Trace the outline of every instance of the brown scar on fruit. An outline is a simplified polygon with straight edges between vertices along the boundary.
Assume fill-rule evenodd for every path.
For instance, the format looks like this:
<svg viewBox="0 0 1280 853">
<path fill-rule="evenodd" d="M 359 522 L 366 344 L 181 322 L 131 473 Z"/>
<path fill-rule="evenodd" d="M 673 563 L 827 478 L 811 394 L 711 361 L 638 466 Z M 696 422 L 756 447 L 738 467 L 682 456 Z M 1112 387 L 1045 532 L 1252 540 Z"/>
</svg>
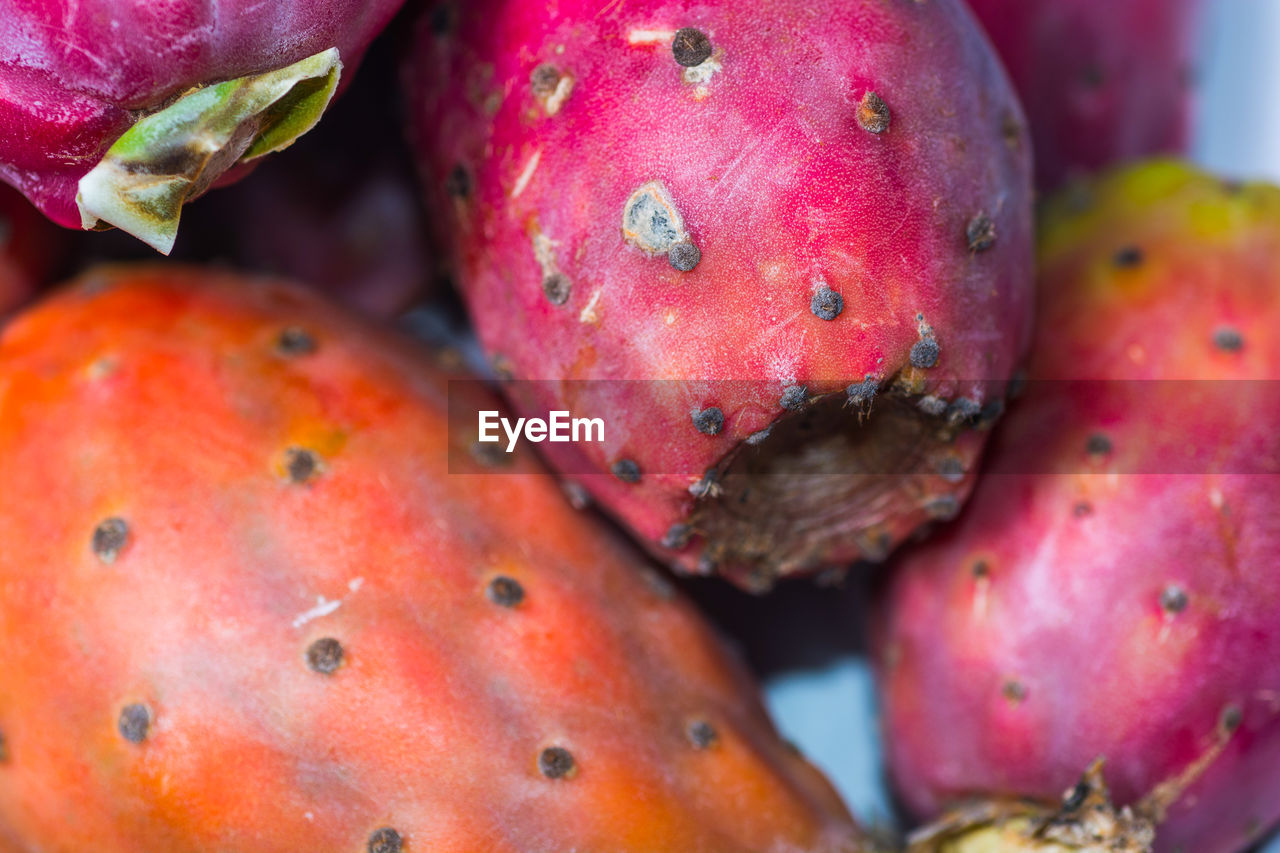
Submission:
<svg viewBox="0 0 1280 853">
<path fill-rule="evenodd" d="M 575 84 L 575 79 L 571 73 L 564 71 L 549 63 L 545 63 L 535 68 L 530 77 L 532 92 L 548 116 L 556 115 L 572 92 Z"/>
<path fill-rule="evenodd" d="M 951 451 L 947 446 L 952 429 L 921 414 L 917 395 L 903 392 L 872 373 L 847 391 L 817 395 L 797 410 L 780 409 L 768 433 L 755 446 L 735 448 L 688 488 L 696 502 L 682 521 L 694 529 L 703 542 L 707 564 L 698 571 L 719 571 L 737 583 L 763 589 L 779 578 L 819 564 L 835 542 L 843 549 L 851 541 L 865 560 L 884 560 L 893 544 L 893 531 L 878 508 L 883 495 L 904 482 L 888 473 L 930 472 L 934 460 Z M 951 517 L 959 510 L 959 499 L 931 486 L 933 477 L 913 477 L 909 499 L 915 511 L 933 518 Z M 850 430 L 850 403 L 868 407 L 874 397 L 876 412 Z M 847 506 L 854 495 L 858 512 L 832 509 Z"/>
<path fill-rule="evenodd" d="M 11 757 L 7 739 L 1 731 L 0 733 L 0 764 L 8 763 Z"/>
<path fill-rule="evenodd" d="M 622 231 L 625 241 L 651 256 L 669 255 L 677 244 L 694 244 L 686 230 L 684 220 L 669 191 L 660 181 L 654 180 L 643 184 L 630 195 L 625 204 L 622 215 Z"/>
</svg>

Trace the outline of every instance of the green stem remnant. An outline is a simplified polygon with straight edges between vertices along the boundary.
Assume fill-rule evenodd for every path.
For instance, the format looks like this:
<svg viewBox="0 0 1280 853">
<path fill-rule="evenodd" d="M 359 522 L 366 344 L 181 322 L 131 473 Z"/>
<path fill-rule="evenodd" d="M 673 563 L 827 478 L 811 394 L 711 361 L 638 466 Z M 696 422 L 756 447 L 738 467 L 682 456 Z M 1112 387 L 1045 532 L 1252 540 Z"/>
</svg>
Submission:
<svg viewBox="0 0 1280 853">
<path fill-rule="evenodd" d="M 182 204 L 202 194 L 227 169 L 287 147 L 318 122 L 336 90 L 342 67 L 336 47 L 280 69 L 193 89 L 165 108 L 142 118 L 113 144 L 100 163 L 80 180 L 76 198 L 85 230 L 115 225 L 167 255 L 175 242 Z"/>
</svg>

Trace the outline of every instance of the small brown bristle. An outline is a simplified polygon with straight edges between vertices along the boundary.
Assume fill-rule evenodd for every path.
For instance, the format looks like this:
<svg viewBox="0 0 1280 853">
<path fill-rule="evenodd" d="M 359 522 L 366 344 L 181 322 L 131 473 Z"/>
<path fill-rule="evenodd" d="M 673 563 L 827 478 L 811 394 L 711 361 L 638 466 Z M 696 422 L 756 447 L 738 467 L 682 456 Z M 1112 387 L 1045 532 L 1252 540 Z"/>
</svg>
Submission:
<svg viewBox="0 0 1280 853">
<path fill-rule="evenodd" d="M 333 638 L 327 637 L 316 640 L 307 648 L 306 657 L 309 668 L 320 674 L 329 675 L 336 671 L 342 664 L 345 653 L 341 643 Z"/>
<path fill-rule="evenodd" d="M 126 706 L 122 709 L 117 722 L 118 731 L 129 743 L 140 744 L 146 740 L 151 723 L 151 715 L 149 710 L 144 704 L 135 703 Z"/>
<path fill-rule="evenodd" d="M 281 355 L 293 357 L 310 354 L 316 351 L 317 345 L 313 337 L 303 329 L 298 327 L 288 327 L 281 331 L 277 339 L 276 348 Z"/>
<path fill-rule="evenodd" d="M 843 312 L 844 304 L 842 295 L 830 289 L 827 285 L 823 284 L 812 294 L 810 307 L 813 314 L 823 320 L 829 321 L 834 320 Z"/>
<path fill-rule="evenodd" d="M 705 750 L 715 745 L 718 740 L 718 733 L 712 725 L 705 720 L 695 720 L 688 725 L 687 734 L 690 742 L 696 749 Z"/>
<path fill-rule="evenodd" d="M 1187 608 L 1189 601 L 1187 594 L 1181 587 L 1175 584 L 1170 584 L 1162 590 L 1160 598 L 1161 607 L 1167 614 L 1174 614 L 1182 612 Z"/>
<path fill-rule="evenodd" d="M 672 41 L 672 52 L 675 59 L 678 64 L 685 67 L 697 67 L 712 56 L 712 46 L 708 36 L 704 32 L 692 27 L 679 28 Z"/>
<path fill-rule="evenodd" d="M 1100 433 L 1096 433 L 1089 436 L 1086 443 L 1086 450 L 1090 455 L 1099 456 L 1110 454 L 1113 450 L 1113 444 L 1109 438 L 1105 435 Z"/>
<path fill-rule="evenodd" d="M 91 549 L 102 563 L 110 565 L 116 560 L 128 541 L 129 529 L 127 524 L 122 518 L 113 517 L 104 520 L 97 525 L 92 534 Z"/>
<path fill-rule="evenodd" d="M 526 596 L 523 586 L 516 580 L 507 576 L 498 576 L 491 580 L 486 589 L 486 595 L 491 602 L 500 606 L 508 608 L 514 608 L 520 605 Z"/>
<path fill-rule="evenodd" d="M 457 164 L 451 170 L 445 180 L 445 189 L 449 196 L 458 199 L 466 199 L 470 197 L 472 190 L 472 184 L 470 175 L 464 166 Z"/>
<path fill-rule="evenodd" d="M 285 453 L 285 466 L 290 482 L 297 484 L 304 483 L 313 478 L 319 472 L 320 466 L 319 457 L 311 451 L 304 448 L 288 448 Z"/>
<path fill-rule="evenodd" d="M 401 853 L 404 848 L 403 838 L 395 829 L 388 827 L 383 827 L 370 834 L 367 845 L 367 853 Z"/>
<path fill-rule="evenodd" d="M 541 773 L 548 779 L 560 779 L 570 777 L 576 770 L 576 764 L 572 755 L 568 750 L 561 747 L 556 746 L 544 749 L 538 756 L 538 766 Z"/>
<path fill-rule="evenodd" d="M 709 407 L 692 413 L 692 421 L 696 429 L 700 432 L 707 435 L 717 435 L 724 427 L 724 416 L 722 410 L 717 407 Z"/>
<path fill-rule="evenodd" d="M 550 303 L 557 306 L 565 304 L 571 295 L 571 283 L 567 276 L 561 273 L 554 273 L 544 278 L 542 284 L 544 294 Z"/>
<path fill-rule="evenodd" d="M 993 220 L 984 213 L 979 213 L 970 220 L 966 228 L 965 236 L 969 250 L 976 253 L 987 251 L 995 245 L 997 238 L 996 226 Z"/>
<path fill-rule="evenodd" d="M 859 103 L 856 112 L 856 116 L 859 126 L 870 133 L 877 134 L 885 133 L 890 125 L 891 115 L 888 106 L 877 93 L 869 91 L 864 94 Z"/>
<path fill-rule="evenodd" d="M 640 479 L 641 473 L 639 467 L 635 461 L 623 458 L 617 461 L 611 467 L 612 473 L 621 481 L 627 483 L 637 483 Z"/>
<path fill-rule="evenodd" d="M 1014 680 L 1008 680 L 1003 686 L 1002 693 L 1006 699 L 1013 703 L 1022 703 L 1027 697 L 1027 688 L 1021 682 Z"/>
<path fill-rule="evenodd" d="M 685 272 L 692 271 L 701 261 L 701 251 L 693 242 L 683 241 L 674 244 L 668 251 L 668 260 L 671 266 L 678 271 Z"/>
<path fill-rule="evenodd" d="M 530 76 L 531 86 L 533 94 L 541 99 L 553 95 L 561 78 L 561 73 L 553 64 L 545 63 L 536 67 Z"/>
</svg>

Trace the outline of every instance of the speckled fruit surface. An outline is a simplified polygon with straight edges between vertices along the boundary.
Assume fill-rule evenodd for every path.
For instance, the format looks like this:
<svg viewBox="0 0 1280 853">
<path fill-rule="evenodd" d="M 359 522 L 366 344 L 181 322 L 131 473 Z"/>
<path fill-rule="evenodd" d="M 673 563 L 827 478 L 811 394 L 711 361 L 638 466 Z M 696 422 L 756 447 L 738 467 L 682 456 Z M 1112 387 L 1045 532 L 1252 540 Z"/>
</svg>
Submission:
<svg viewBox="0 0 1280 853">
<path fill-rule="evenodd" d="M 422 18 L 406 68 L 410 118 L 430 206 L 444 218 L 455 271 L 480 337 L 522 414 L 558 409 L 605 420 L 604 442 L 544 446 L 548 457 L 659 555 L 688 571 L 719 572 L 757 590 L 781 576 L 883 557 L 920 526 L 954 513 L 972 485 L 972 468 L 1029 332 L 1031 291 L 1030 151 L 1012 89 L 966 7 L 952 0 L 923 3 L 852 0 L 623 4 L 598 0 L 443 3 Z"/>
</svg>

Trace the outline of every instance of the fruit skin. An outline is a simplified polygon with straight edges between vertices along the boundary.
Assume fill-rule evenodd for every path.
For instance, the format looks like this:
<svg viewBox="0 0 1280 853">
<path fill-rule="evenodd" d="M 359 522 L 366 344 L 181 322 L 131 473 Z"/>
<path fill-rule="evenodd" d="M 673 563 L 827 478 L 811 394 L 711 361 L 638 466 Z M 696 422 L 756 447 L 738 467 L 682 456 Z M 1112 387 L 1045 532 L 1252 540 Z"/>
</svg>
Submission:
<svg viewBox="0 0 1280 853">
<path fill-rule="evenodd" d="M 346 315 L 303 288 L 169 266 L 98 269 L 17 320 L 0 336 L 0 535 L 6 543 L 0 557 L 0 723 L 8 758 L 0 768 L 0 831 L 43 853 L 377 851 L 402 849 L 371 842 L 384 827 L 398 833 L 405 851 L 690 850 L 856 851 L 861 848 L 849 818 L 824 779 L 777 738 L 745 675 L 692 610 L 623 545 L 569 506 L 554 478 L 521 454 L 492 469 L 471 455 L 476 420 L 448 421 L 447 405 L 493 405 L 470 384 L 449 392 L 448 375 L 419 348 Z"/>
<path fill-rule="evenodd" d="M 349 79 L 366 47 L 396 12 L 403 0 L 283 0 L 267 4 L 242 0 L 174 0 L 164 3 L 122 3 L 115 0 L 0 0 L 0 136 L 7 140 L 0 161 L 0 178 L 21 191 L 50 218 L 65 227 L 80 229 L 82 217 L 76 206 L 77 183 L 141 114 L 152 112 L 192 87 L 280 68 L 329 48 L 337 47 Z"/>
<path fill-rule="evenodd" d="M 1113 164 L 1157 154 L 1184 153 L 1188 142 L 1191 79 L 1195 26 L 1203 0 L 969 0 L 1006 66 L 1026 110 L 1034 143 L 1037 186 L 1052 190 L 1073 174 L 1093 172 Z"/>
<path fill-rule="evenodd" d="M 543 444 L 546 455 L 659 555 L 686 570 L 718 571 L 757 589 L 781 575 L 878 558 L 930 519 L 951 513 L 968 492 L 983 434 L 966 427 L 952 443 L 945 416 L 925 416 L 915 403 L 961 407 L 965 427 L 998 398 L 1029 336 L 1031 283 L 1029 152 L 1019 108 L 999 65 L 962 3 L 770 0 L 758 4 L 661 2 L 638 7 L 599 0 L 522 3 L 443 4 L 420 21 L 406 70 L 410 119 L 430 207 L 444 214 L 456 277 L 497 373 L 517 379 L 506 390 L 524 415 L 558 409 L 605 420 L 604 444 Z M 836 420 L 846 448 L 824 464 L 822 451 L 774 465 L 744 522 L 726 508 L 751 489 L 722 476 L 731 463 L 807 452 L 786 430 L 753 447 L 785 414 L 784 393 Z M 685 239 L 674 252 L 645 228 L 655 215 Z M 715 408 L 722 417 L 718 431 L 700 429 L 692 416 Z M 713 489 L 698 488 L 705 471 L 719 465 L 721 478 Z M 775 473 L 817 466 L 792 483 Z M 850 405 L 847 389 L 865 384 L 868 392 Z M 676 45 L 682 27 L 697 32 Z M 910 428 L 886 427 L 893 416 Z"/>
<path fill-rule="evenodd" d="M 931 815 L 953 798 L 969 795 L 1057 796 L 1090 760 L 1105 755 L 1112 792 L 1121 806 L 1162 791 L 1168 804 L 1155 849 L 1222 853 L 1243 848 L 1280 818 L 1280 576 L 1273 571 L 1280 548 L 1280 450 L 1273 426 L 1280 414 L 1276 382 L 1280 356 L 1280 189 L 1261 185 L 1231 186 L 1176 162 L 1158 161 L 1110 175 L 1049 205 L 1042 234 L 1039 327 L 1042 335 L 1025 397 L 1014 405 L 993 440 L 985 476 L 960 521 L 903 558 L 884 599 L 878 645 L 889 761 L 898 788 L 914 812 Z"/>
</svg>

